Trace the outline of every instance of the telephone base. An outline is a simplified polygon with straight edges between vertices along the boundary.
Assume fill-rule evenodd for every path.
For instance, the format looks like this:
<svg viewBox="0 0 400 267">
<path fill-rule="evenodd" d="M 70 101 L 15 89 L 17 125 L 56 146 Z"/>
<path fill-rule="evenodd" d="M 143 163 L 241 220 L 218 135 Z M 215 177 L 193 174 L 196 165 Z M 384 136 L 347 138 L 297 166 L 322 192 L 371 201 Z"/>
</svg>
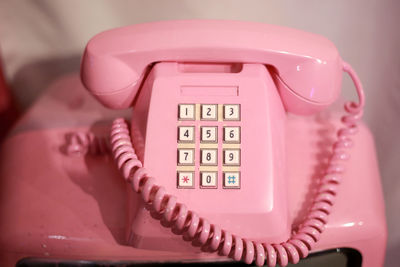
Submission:
<svg viewBox="0 0 400 267">
<path fill-rule="evenodd" d="M 0 212 L 0 266 L 14 266 L 22 258 L 61 259 L 101 261 L 122 261 L 135 263 L 220 261 L 225 259 L 215 254 L 202 253 L 200 249 L 193 249 L 188 242 L 183 242 L 179 252 L 138 249 L 127 245 L 126 236 L 127 209 L 126 204 L 126 186 L 110 156 L 102 155 L 69 156 L 65 152 L 66 136 L 78 132 L 92 132 L 101 137 L 107 137 L 112 118 L 126 114 L 109 111 L 97 104 L 82 88 L 77 74 L 60 80 L 47 90 L 45 94 L 21 119 L 3 144 L 0 156 L 1 197 Z M 368 129 L 361 123 L 358 134 L 354 136 L 354 144 L 332 213 L 325 230 L 312 252 L 344 247 L 355 249 L 361 253 L 363 267 L 383 266 L 386 239 L 387 234 L 381 185 L 373 139 Z M 293 226 L 300 222 L 312 197 L 315 180 L 322 168 L 331 144 L 341 111 L 331 111 L 314 117 L 301 117 L 289 115 L 287 125 L 287 140 L 289 172 L 288 186 L 290 220 Z M 176 238 L 170 230 L 166 228 L 164 237 L 157 242 L 163 242 L 168 238 Z M 161 227 L 158 221 L 151 220 L 147 222 Z"/>
</svg>

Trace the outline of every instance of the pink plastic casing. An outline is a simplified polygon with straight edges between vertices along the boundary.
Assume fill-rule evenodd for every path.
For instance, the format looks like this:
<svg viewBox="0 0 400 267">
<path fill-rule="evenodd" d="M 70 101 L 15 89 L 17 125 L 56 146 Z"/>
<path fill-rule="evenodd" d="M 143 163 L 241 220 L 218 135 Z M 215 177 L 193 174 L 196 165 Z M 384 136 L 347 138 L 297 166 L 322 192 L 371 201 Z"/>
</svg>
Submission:
<svg viewBox="0 0 400 267">
<path fill-rule="evenodd" d="M 322 36 L 282 27 L 251 22 L 227 21 L 195 21 L 167 21 L 129 26 L 100 33 L 90 40 L 86 48 L 82 63 L 82 80 L 87 89 L 107 106 L 114 108 L 125 108 L 131 105 L 152 63 L 163 61 L 192 62 L 263 63 L 271 66 L 277 76 L 276 80 L 279 84 L 283 102 L 287 110 L 299 114 L 307 114 L 320 110 L 334 101 L 339 94 L 342 74 L 342 62 L 337 50 L 331 42 Z"/>
<path fill-rule="evenodd" d="M 0 155 L 1 196 L 0 209 L 0 266 L 14 266 L 18 260 L 27 257 L 145 262 L 187 261 L 219 261 L 224 259 L 215 254 L 201 253 L 199 249 L 191 249 L 190 243 L 181 240 L 183 250 L 178 252 L 136 249 L 126 244 L 125 231 L 127 218 L 126 193 L 126 184 L 111 157 L 98 155 L 70 156 L 65 154 L 66 136 L 76 132 L 92 132 L 99 137 L 108 137 L 111 123 L 115 117 L 123 115 L 130 121 L 130 113 L 105 109 L 84 90 L 78 75 L 63 77 L 45 91 L 43 97 L 23 116 L 4 143 Z M 356 248 L 362 255 L 363 267 L 383 266 L 386 237 L 385 211 L 373 139 L 368 129 L 361 123 L 359 131 L 354 137 L 354 145 L 343 176 L 327 227 L 314 247 L 313 252 L 341 247 Z M 310 206 L 321 173 L 324 169 L 335 135 L 335 131 L 341 124 L 338 116 L 343 114 L 341 108 L 339 113 L 332 111 L 312 117 L 287 116 L 285 140 L 287 151 L 285 159 L 287 174 L 289 222 L 295 226 L 300 222 Z M 164 234 L 175 237 L 171 230 L 162 228 L 159 221 L 152 219 L 146 222 L 154 228 L 165 229 Z"/>
<path fill-rule="evenodd" d="M 284 136 L 285 132 L 284 126 L 286 115 L 275 86 L 265 66 L 260 64 L 244 64 L 240 66 L 218 65 L 204 65 L 169 63 L 158 63 L 153 68 L 146 81 L 133 109 L 133 143 L 144 166 L 166 189 L 168 193 L 178 197 L 181 202 L 214 224 L 234 234 L 254 240 L 279 243 L 287 240 L 290 235 L 290 225 L 288 219 Z M 169 231 L 156 224 L 146 223 L 152 219 L 148 211 L 142 205 L 131 217 L 129 242 L 137 247 L 150 249 L 177 250 L 184 249 L 187 245 L 179 236 L 173 237 L 164 234 Z M 200 126 L 218 126 L 218 189 L 200 189 Z M 177 144 L 178 126 L 195 126 L 195 189 L 177 189 Z M 240 170 L 240 189 L 223 189 L 223 162 L 223 126 L 240 126 L 241 143 Z M 240 104 L 240 121 L 178 121 L 178 105 L 187 103 L 208 104 Z M 130 214 L 135 209 L 129 209 Z"/>
</svg>

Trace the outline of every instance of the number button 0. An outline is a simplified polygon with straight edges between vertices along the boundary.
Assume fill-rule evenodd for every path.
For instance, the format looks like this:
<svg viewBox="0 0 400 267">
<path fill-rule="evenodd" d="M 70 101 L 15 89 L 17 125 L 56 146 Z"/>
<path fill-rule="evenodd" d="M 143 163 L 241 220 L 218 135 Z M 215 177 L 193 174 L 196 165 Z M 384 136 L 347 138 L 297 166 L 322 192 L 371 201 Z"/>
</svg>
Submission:
<svg viewBox="0 0 400 267">
<path fill-rule="evenodd" d="M 224 119 L 225 120 L 236 120 L 234 121 L 240 120 L 240 105 L 238 104 L 225 104 L 223 109 Z"/>
<path fill-rule="evenodd" d="M 206 143 L 216 143 L 217 141 L 217 127 L 211 126 L 212 127 L 208 127 L 204 126 L 205 127 L 201 127 L 201 142 Z"/>
<path fill-rule="evenodd" d="M 201 172 L 200 176 L 200 184 L 201 188 L 217 188 L 217 172 Z"/>
<path fill-rule="evenodd" d="M 196 127 L 192 126 L 181 126 L 179 127 L 178 128 L 178 141 L 184 143 L 189 143 L 194 142 L 194 137 L 195 133 L 194 128 Z"/>
<path fill-rule="evenodd" d="M 240 143 L 240 127 L 238 126 L 234 126 L 230 127 L 226 126 L 225 128 L 224 126 L 224 142 L 227 143 Z"/>
<path fill-rule="evenodd" d="M 217 149 L 201 149 L 201 164 L 204 165 L 217 165 Z"/>
<path fill-rule="evenodd" d="M 201 107 L 201 119 L 204 120 L 217 120 L 217 105 L 215 104 L 202 104 Z"/>
<path fill-rule="evenodd" d="M 194 149 L 178 149 L 178 164 L 181 165 L 193 165 L 194 163 Z"/>
<path fill-rule="evenodd" d="M 229 166 L 239 166 L 240 164 L 240 149 L 224 149 L 223 152 L 224 165 Z"/>
<path fill-rule="evenodd" d="M 178 114 L 179 120 L 195 120 L 195 104 L 180 104 Z"/>
</svg>

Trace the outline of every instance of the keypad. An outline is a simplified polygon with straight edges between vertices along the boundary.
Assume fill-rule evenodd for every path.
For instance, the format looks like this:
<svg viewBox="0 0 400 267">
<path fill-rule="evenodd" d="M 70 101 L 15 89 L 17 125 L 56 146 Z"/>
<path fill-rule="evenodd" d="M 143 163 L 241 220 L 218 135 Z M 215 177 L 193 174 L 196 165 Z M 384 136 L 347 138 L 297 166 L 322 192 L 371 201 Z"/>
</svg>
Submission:
<svg viewBox="0 0 400 267">
<path fill-rule="evenodd" d="M 241 105 L 234 103 L 183 103 L 178 105 L 177 148 L 177 188 L 182 189 L 191 189 L 195 188 L 206 189 L 240 189 L 241 185 L 240 169 L 241 163 Z"/>
</svg>

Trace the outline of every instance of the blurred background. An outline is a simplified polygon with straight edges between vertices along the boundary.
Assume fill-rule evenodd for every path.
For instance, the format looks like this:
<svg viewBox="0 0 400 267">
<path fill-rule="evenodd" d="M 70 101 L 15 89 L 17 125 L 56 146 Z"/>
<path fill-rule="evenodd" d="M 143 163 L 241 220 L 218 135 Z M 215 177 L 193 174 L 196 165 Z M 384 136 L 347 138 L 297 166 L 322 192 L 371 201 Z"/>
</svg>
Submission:
<svg viewBox="0 0 400 267">
<path fill-rule="evenodd" d="M 400 1 L 390 0 L 316 1 L 274 1 L 254 0 L 250 1 L 228 0 L 190 0 L 114 1 L 90 0 L 82 1 L 38 0 L 22 1 L 0 0 L 0 45 L 6 79 L 10 85 L 20 112 L 28 108 L 49 84 L 63 75 L 79 70 L 80 57 L 86 43 L 96 33 L 119 26 L 160 20 L 181 19 L 229 19 L 261 22 L 286 26 L 324 35 L 336 45 L 342 57 L 354 67 L 363 83 L 367 99 L 364 119 L 375 136 L 386 205 L 389 234 L 386 262 L 386 266 L 398 266 L 398 254 L 400 249 L 400 214 L 398 206 L 400 202 L 400 143 L 398 138 L 400 134 L 400 39 Z M 342 98 L 354 97 L 352 83 L 348 77 L 344 77 Z"/>
</svg>

